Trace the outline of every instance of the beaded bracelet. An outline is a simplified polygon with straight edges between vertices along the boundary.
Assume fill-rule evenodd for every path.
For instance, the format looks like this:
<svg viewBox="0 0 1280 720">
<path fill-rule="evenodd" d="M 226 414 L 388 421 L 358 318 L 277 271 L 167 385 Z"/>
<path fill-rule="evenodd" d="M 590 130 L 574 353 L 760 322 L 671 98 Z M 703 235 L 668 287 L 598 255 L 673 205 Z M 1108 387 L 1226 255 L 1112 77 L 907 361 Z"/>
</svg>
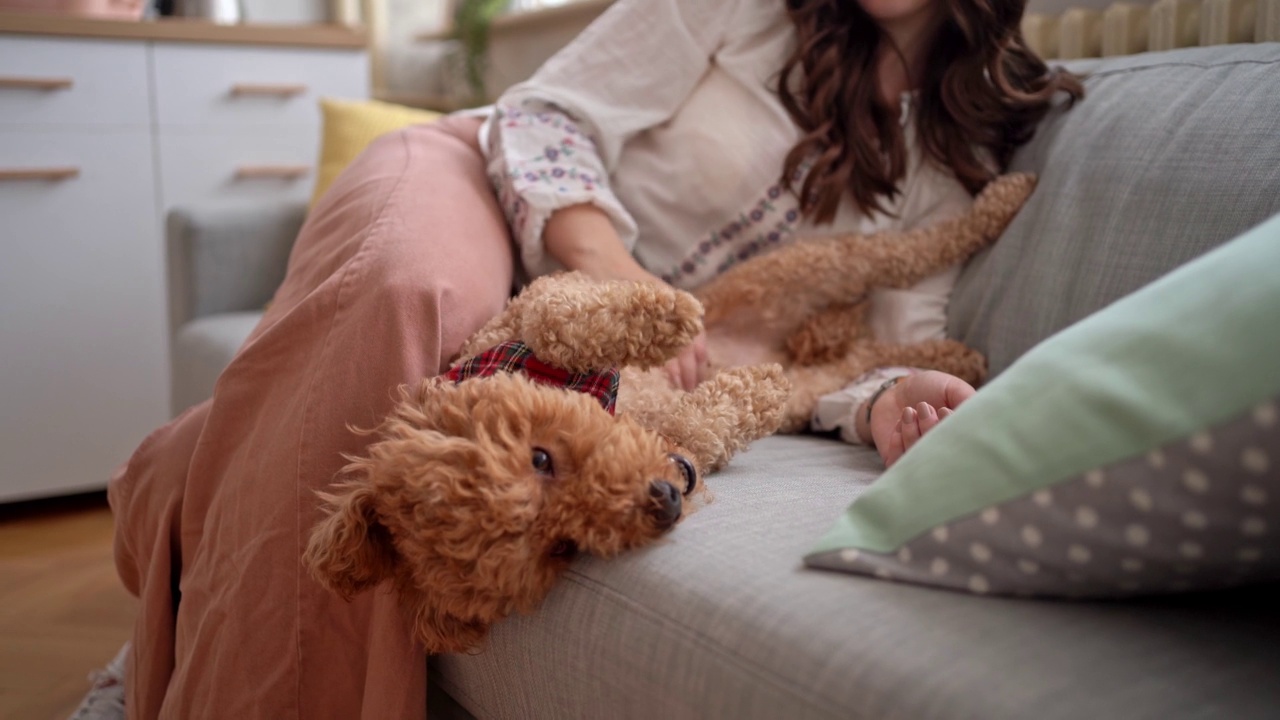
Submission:
<svg viewBox="0 0 1280 720">
<path fill-rule="evenodd" d="M 891 378 L 882 383 L 869 399 L 866 406 L 866 423 L 869 431 L 871 423 L 872 411 L 874 405 L 881 395 L 902 380 L 907 376 L 904 375 Z"/>
</svg>

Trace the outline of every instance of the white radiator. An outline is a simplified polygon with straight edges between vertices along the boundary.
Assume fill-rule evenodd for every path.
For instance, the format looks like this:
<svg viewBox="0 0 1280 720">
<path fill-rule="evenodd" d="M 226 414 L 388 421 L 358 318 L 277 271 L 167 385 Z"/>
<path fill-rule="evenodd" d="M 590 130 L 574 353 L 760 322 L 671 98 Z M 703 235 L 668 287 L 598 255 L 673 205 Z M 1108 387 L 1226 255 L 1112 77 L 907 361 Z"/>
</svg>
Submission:
<svg viewBox="0 0 1280 720">
<path fill-rule="evenodd" d="M 1183 47 L 1239 43 L 1280 41 L 1280 0 L 1157 0 L 1153 3 L 1116 2 L 1104 10 L 1071 8 L 1058 15 L 1028 14 L 1023 18 L 1022 31 L 1030 47 L 1044 58 L 1067 59 L 1129 55 L 1151 50 L 1165 50 Z"/>
</svg>

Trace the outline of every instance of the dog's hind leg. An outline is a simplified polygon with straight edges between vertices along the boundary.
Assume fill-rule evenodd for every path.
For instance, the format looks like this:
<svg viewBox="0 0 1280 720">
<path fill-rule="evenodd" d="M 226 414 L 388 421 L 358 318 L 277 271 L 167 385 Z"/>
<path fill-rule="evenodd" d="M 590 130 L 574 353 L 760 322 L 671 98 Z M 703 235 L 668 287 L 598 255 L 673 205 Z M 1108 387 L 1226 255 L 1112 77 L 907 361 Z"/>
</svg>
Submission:
<svg viewBox="0 0 1280 720">
<path fill-rule="evenodd" d="M 945 268 L 958 264 L 995 242 L 1012 221 L 1035 187 L 1035 176 L 1025 173 L 1013 173 L 996 178 L 977 196 L 970 210 L 961 216 L 916 230 L 899 234 L 847 235 L 836 238 L 842 251 L 841 255 L 858 257 L 864 261 L 857 268 L 867 270 L 876 287 L 906 288 Z"/>
<path fill-rule="evenodd" d="M 974 386 L 981 384 L 987 378 L 987 365 L 985 357 L 979 352 L 957 341 L 946 339 L 941 339 L 906 345 L 898 345 L 873 342 L 868 344 L 867 351 L 876 358 L 875 366 L 901 366 L 937 370 L 951 374 Z"/>
<path fill-rule="evenodd" d="M 842 235 L 795 242 L 732 267 L 695 292 L 706 308 L 706 325 L 713 326 L 740 312 L 758 313 L 758 321 L 773 326 L 797 327 L 808 317 L 834 304 L 857 302 L 873 287 L 905 288 L 962 261 L 994 242 L 1008 225 L 1035 186 L 1034 176 L 1022 172 L 998 177 L 981 192 L 968 212 L 957 218 L 907 232 L 886 232 L 869 235 Z"/>
<path fill-rule="evenodd" d="M 792 391 L 787 401 L 779 431 L 783 433 L 798 433 L 807 429 L 818 400 L 822 396 L 842 389 L 859 376 L 880 364 L 860 345 L 847 355 L 836 361 L 806 366 L 795 366 L 787 369 L 787 376 L 791 383 Z"/>
<path fill-rule="evenodd" d="M 787 338 L 786 347 L 793 364 L 803 366 L 823 364 L 833 362 L 847 355 L 854 343 L 863 339 L 869 334 L 865 319 L 869 305 L 866 301 L 851 305 L 839 304 L 818 312 L 806 319 L 798 329 Z"/>
<path fill-rule="evenodd" d="M 907 345 L 900 345 L 872 342 L 859 343 L 849 355 L 837 361 L 816 365 L 790 368 L 787 373 L 792 385 L 792 393 L 787 403 L 780 429 L 782 433 L 794 433 L 806 430 L 819 397 L 846 387 L 864 373 L 876 367 L 899 366 L 943 371 L 956 376 L 972 385 L 979 385 L 986 377 L 986 361 L 982 354 L 954 340 L 942 339 Z"/>
</svg>

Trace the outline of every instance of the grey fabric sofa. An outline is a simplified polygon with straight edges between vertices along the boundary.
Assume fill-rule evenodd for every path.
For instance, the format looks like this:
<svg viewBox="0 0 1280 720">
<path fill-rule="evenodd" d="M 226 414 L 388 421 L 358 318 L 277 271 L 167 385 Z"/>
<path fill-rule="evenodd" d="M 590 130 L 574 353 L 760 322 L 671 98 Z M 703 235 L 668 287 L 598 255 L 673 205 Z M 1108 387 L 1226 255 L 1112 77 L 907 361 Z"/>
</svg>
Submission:
<svg viewBox="0 0 1280 720">
<path fill-rule="evenodd" d="M 306 206 L 300 204 L 277 207 L 233 208 L 175 208 L 169 212 L 166 225 L 166 250 L 171 369 L 171 411 L 173 416 L 211 396 L 217 378 L 258 321 L 284 276 L 291 247 L 306 216 Z"/>
<path fill-rule="evenodd" d="M 432 715 L 502 718 L 1280 718 L 1280 587 L 1107 603 L 989 598 L 806 569 L 801 559 L 841 512 L 882 470 L 873 452 L 814 437 L 775 437 L 761 442 L 707 482 L 716 498 L 659 545 L 612 561 L 580 559 L 534 615 L 500 623 L 483 653 L 431 659 Z M 1186 50 L 1081 64 L 1091 72 L 1086 103 L 1049 117 L 1013 165 L 1042 176 L 1036 195 L 998 244 L 967 267 L 952 300 L 950 333 L 986 352 L 996 373 L 1040 340 L 1280 211 L 1280 44 Z M 170 226 L 176 405 L 204 398 L 279 280 L 301 208 L 231 212 L 175 211 Z"/>
</svg>

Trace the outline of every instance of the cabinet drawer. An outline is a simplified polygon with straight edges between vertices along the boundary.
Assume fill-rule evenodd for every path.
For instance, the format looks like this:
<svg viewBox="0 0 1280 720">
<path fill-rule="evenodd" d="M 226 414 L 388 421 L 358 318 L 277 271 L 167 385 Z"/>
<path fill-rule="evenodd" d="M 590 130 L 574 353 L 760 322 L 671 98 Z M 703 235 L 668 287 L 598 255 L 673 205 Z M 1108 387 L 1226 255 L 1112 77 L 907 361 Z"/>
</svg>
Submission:
<svg viewBox="0 0 1280 720">
<path fill-rule="evenodd" d="M 10 171 L 0 182 L 0 369 L 0 501 L 51 495 L 105 487 L 108 477 L 146 435 L 166 419 L 168 388 L 162 249 L 155 209 L 150 136 L 145 130 L 100 129 L 92 133 L 0 130 L 0 171 Z M 78 173 L 55 180 L 13 179 L 13 170 L 73 168 Z"/>
<path fill-rule="evenodd" d="M 0 35 L 0 127 L 27 126 L 53 127 L 62 126 L 110 125 L 146 127 L 150 124 L 146 47 L 140 42 L 21 37 Z"/>
<path fill-rule="evenodd" d="M 209 127 L 240 128 L 274 126 L 319 125 L 318 98 L 325 97 L 363 98 L 368 96 L 368 64 L 364 51 L 282 48 L 215 47 L 158 43 L 153 49 L 156 83 L 157 120 L 162 127 Z"/>
<path fill-rule="evenodd" d="M 314 185 L 320 131 L 312 126 L 284 130 L 266 129 L 247 135 L 166 132 L 160 134 L 159 143 L 162 205 L 165 212 L 176 206 L 204 206 L 233 203 L 261 203 L 306 202 Z"/>
</svg>

